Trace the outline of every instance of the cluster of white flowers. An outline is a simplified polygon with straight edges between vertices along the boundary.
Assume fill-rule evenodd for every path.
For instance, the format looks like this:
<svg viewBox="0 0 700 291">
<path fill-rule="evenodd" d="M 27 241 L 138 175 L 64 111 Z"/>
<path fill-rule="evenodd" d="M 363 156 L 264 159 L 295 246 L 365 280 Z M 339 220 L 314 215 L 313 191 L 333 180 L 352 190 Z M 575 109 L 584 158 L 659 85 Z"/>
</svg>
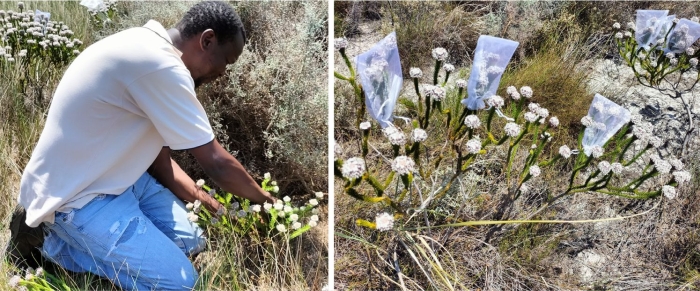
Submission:
<svg viewBox="0 0 700 291">
<path fill-rule="evenodd" d="M 392 145 L 398 145 L 400 146 L 405 144 L 406 142 L 406 137 L 402 131 L 397 128 L 393 126 L 390 126 L 383 129 L 383 133 L 389 140 Z"/>
<path fill-rule="evenodd" d="M 6 11 L 0 10 L 0 37 L 8 46 L 4 48 L 0 54 L 6 61 L 13 62 L 16 58 L 22 58 L 31 55 L 51 56 L 61 61 L 68 61 L 72 56 L 81 53 L 77 48 L 83 44 L 80 40 L 73 38 L 74 32 L 67 27 L 63 22 L 57 22 L 49 21 L 48 14 L 38 10 L 35 12 L 22 12 Z M 17 54 L 13 56 L 10 47 L 15 47 Z M 68 52 L 67 54 L 60 53 L 63 51 Z"/>
<path fill-rule="evenodd" d="M 447 72 L 451 72 L 455 70 L 455 67 L 451 64 L 446 63 L 443 65 L 443 69 Z"/>
<path fill-rule="evenodd" d="M 512 122 L 510 122 L 506 124 L 504 128 L 506 135 L 508 135 L 510 137 L 515 137 L 519 135 L 521 131 L 520 125 L 517 125 L 519 124 Z"/>
<path fill-rule="evenodd" d="M 370 129 L 371 125 L 371 123 L 367 121 L 360 123 L 359 128 L 362 130 L 366 130 Z"/>
<path fill-rule="evenodd" d="M 604 150 L 602 147 L 598 146 L 593 146 L 591 150 L 591 155 L 595 158 L 599 158 L 604 154 Z"/>
<path fill-rule="evenodd" d="M 383 55 L 379 55 L 375 55 L 372 59 L 369 66 L 365 68 L 364 73 L 362 77 L 373 82 L 377 82 L 379 83 L 384 82 L 385 72 L 386 67 L 390 64 L 385 60 Z"/>
<path fill-rule="evenodd" d="M 616 29 L 620 29 L 621 27 L 620 23 L 615 22 L 613 25 L 613 28 Z"/>
<path fill-rule="evenodd" d="M 481 150 L 481 141 L 477 138 L 473 138 L 466 143 L 466 149 L 469 154 L 476 154 L 480 152 Z"/>
<path fill-rule="evenodd" d="M 572 154 L 572 152 L 570 148 L 566 145 L 562 145 L 559 149 L 559 153 L 564 159 L 568 159 Z"/>
<path fill-rule="evenodd" d="M 504 100 L 501 96 L 497 95 L 492 95 L 492 96 L 487 99 L 486 98 L 486 103 L 491 107 L 495 107 L 495 108 L 499 109 L 504 106 Z"/>
<path fill-rule="evenodd" d="M 672 158 L 667 161 L 672 165 L 675 170 L 679 170 L 679 171 L 684 169 L 684 164 L 680 159 L 674 158 Z"/>
<path fill-rule="evenodd" d="M 672 186 L 668 185 L 664 185 L 662 188 L 663 195 L 667 198 L 670 199 L 674 199 L 677 195 L 676 188 Z"/>
<path fill-rule="evenodd" d="M 432 50 L 432 57 L 437 60 L 439 61 L 443 61 L 447 59 L 448 56 L 448 52 L 443 48 L 439 47 Z"/>
<path fill-rule="evenodd" d="M 406 175 L 410 173 L 414 172 L 415 164 L 415 162 L 410 158 L 406 156 L 397 156 L 392 162 L 391 166 L 393 171 L 394 171 L 401 175 Z"/>
<path fill-rule="evenodd" d="M 534 177 L 536 177 L 540 176 L 541 172 L 541 170 L 539 166 L 537 165 L 531 165 L 529 169 L 529 174 Z"/>
<path fill-rule="evenodd" d="M 469 115 L 465 118 L 464 123 L 468 128 L 474 129 L 478 128 L 481 124 L 479 117 L 475 115 Z"/>
<path fill-rule="evenodd" d="M 527 86 L 524 86 L 520 88 L 520 92 L 522 96 L 528 99 L 532 97 L 533 95 L 533 91 L 531 87 Z"/>
<path fill-rule="evenodd" d="M 672 174 L 674 178 L 675 181 L 679 183 L 677 184 L 683 184 L 691 180 L 691 174 L 687 171 L 674 171 Z"/>
<path fill-rule="evenodd" d="M 376 229 L 380 231 L 387 231 L 392 229 L 394 224 L 394 216 L 390 214 L 385 212 L 385 213 L 378 214 L 375 218 L 375 221 Z"/>
<path fill-rule="evenodd" d="M 611 164 L 607 161 L 600 161 L 598 164 L 598 169 L 601 173 L 603 175 L 607 175 L 612 169 L 612 168 Z"/>
<path fill-rule="evenodd" d="M 555 116 L 554 116 L 550 118 L 549 121 L 551 127 L 554 128 L 558 127 L 560 123 L 559 119 Z"/>
<path fill-rule="evenodd" d="M 421 78 L 423 74 L 421 69 L 416 67 L 411 67 L 409 71 L 409 74 L 411 78 Z"/>
<path fill-rule="evenodd" d="M 540 117 L 536 114 L 532 112 L 526 112 L 524 115 L 524 119 L 529 122 L 533 123 L 537 121 Z"/>
<path fill-rule="evenodd" d="M 430 85 L 426 85 L 423 89 L 425 95 L 435 101 L 439 101 L 443 100 L 446 96 L 446 92 L 442 87 L 438 86 Z"/>
<path fill-rule="evenodd" d="M 458 79 L 455 81 L 456 87 L 461 88 L 463 89 L 467 87 L 468 82 L 466 80 L 462 79 Z"/>
<path fill-rule="evenodd" d="M 347 47 L 348 43 L 348 41 L 344 38 L 336 38 L 334 41 L 334 46 L 336 50 L 344 49 Z"/>
<path fill-rule="evenodd" d="M 654 154 L 650 156 L 650 160 L 651 160 L 653 164 L 655 169 L 660 173 L 663 174 L 667 174 L 671 172 L 672 166 L 671 164 L 663 159 L 658 155 Z"/>
<path fill-rule="evenodd" d="M 522 97 L 515 86 L 509 86 L 506 91 L 509 96 L 514 100 L 518 100 Z"/>
<path fill-rule="evenodd" d="M 426 140 L 428 136 L 427 137 L 427 132 L 424 130 L 419 128 L 415 128 L 412 133 L 412 140 L 415 142 L 421 142 Z"/>
<path fill-rule="evenodd" d="M 617 162 L 611 164 L 611 170 L 614 174 L 619 175 L 623 172 L 624 168 L 624 167 L 621 163 Z"/>
<path fill-rule="evenodd" d="M 365 171 L 365 163 L 363 159 L 358 157 L 354 157 L 344 161 L 341 170 L 343 177 L 350 179 L 356 179 L 362 177 Z"/>
</svg>

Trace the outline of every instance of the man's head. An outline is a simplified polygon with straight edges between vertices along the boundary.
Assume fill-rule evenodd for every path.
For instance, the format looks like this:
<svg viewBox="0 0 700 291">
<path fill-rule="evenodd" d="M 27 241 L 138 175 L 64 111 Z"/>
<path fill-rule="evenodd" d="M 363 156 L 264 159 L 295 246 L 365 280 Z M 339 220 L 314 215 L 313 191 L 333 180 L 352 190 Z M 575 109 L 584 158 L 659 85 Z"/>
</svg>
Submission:
<svg viewBox="0 0 700 291">
<path fill-rule="evenodd" d="M 246 34 L 241 21 L 238 15 L 229 4 L 217 1 L 206 1 L 198 3 L 191 7 L 175 27 L 179 32 L 180 43 L 178 47 L 183 53 L 182 59 L 189 70 L 195 82 L 195 86 L 210 82 L 223 75 L 228 64 L 233 64 L 241 54 L 246 41 Z"/>
</svg>

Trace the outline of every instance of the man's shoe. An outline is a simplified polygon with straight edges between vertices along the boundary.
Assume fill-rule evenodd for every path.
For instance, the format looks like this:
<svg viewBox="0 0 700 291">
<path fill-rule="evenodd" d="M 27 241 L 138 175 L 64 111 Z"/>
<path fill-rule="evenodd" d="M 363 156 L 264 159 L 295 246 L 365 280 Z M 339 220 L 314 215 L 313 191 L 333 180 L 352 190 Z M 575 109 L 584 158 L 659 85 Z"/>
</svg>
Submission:
<svg viewBox="0 0 700 291">
<path fill-rule="evenodd" d="M 43 245 L 44 239 L 43 223 L 35 228 L 30 227 L 25 223 L 26 217 L 26 211 L 21 205 L 17 205 L 14 211 L 10 224 L 11 237 L 6 250 L 6 255 L 9 261 L 16 266 L 23 268 L 30 267 L 35 268 L 39 266 L 41 261 L 41 254 L 40 249 Z"/>
</svg>

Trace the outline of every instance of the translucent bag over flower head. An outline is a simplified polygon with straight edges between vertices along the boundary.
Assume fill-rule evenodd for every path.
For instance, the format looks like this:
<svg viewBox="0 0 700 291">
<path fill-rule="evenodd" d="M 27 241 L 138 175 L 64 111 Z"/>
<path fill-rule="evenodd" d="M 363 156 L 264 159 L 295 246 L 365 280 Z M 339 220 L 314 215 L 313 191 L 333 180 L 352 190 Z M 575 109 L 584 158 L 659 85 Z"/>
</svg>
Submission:
<svg viewBox="0 0 700 291">
<path fill-rule="evenodd" d="M 85 6 L 90 11 L 99 11 L 105 9 L 106 7 L 103 0 L 82 0 L 79 5 Z"/>
<path fill-rule="evenodd" d="M 48 22 L 50 19 L 51 13 L 47 12 L 43 12 L 37 9 L 35 12 L 34 21 L 37 22 L 42 23 L 40 22 L 44 21 Z"/>
<path fill-rule="evenodd" d="M 467 87 L 468 89 L 468 98 L 461 101 L 462 104 L 466 106 L 471 110 L 483 109 L 485 106 L 485 100 L 492 96 L 496 93 L 501 77 L 513 54 L 520 43 L 514 41 L 490 36 L 483 35 L 479 37 L 474 56 L 474 61 Z"/>
<path fill-rule="evenodd" d="M 587 126 L 584 132 L 582 143 L 585 155 L 590 156 L 592 148 L 596 146 L 602 147 L 623 125 L 629 122 L 631 118 L 631 114 L 628 110 L 599 94 L 595 94 L 593 101 L 589 109 L 588 114 L 593 120 L 592 124 Z"/>
<path fill-rule="evenodd" d="M 668 16 L 668 10 L 637 10 L 635 36 L 639 48 L 642 47 L 647 51 L 660 39 L 664 39 L 667 33 L 673 25 L 673 20 L 675 19 L 675 15 Z"/>
<path fill-rule="evenodd" d="M 393 112 L 403 81 L 399 54 L 396 42 L 396 33 L 392 32 L 366 52 L 361 54 L 356 57 L 356 66 L 365 95 L 365 102 L 370 115 L 377 120 L 381 127 L 384 128 L 391 125 L 393 118 Z"/>
<path fill-rule="evenodd" d="M 668 36 L 667 45 L 664 50 L 665 52 L 682 53 L 696 41 L 700 36 L 700 23 L 694 22 L 690 20 L 684 18 L 679 20 L 677 24 Z"/>
</svg>

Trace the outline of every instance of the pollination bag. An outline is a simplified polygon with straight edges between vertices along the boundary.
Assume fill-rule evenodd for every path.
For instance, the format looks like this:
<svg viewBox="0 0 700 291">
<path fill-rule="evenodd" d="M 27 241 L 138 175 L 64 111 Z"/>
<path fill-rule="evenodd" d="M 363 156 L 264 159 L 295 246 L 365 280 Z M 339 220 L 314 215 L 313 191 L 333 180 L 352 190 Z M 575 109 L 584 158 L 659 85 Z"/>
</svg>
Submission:
<svg viewBox="0 0 700 291">
<path fill-rule="evenodd" d="M 483 109 L 485 106 L 485 100 L 494 95 L 495 95 L 503 73 L 519 43 L 511 40 L 499 38 L 491 36 L 481 35 L 478 40 L 471 72 L 467 87 L 468 97 L 460 102 L 471 110 Z"/>
<path fill-rule="evenodd" d="M 592 148 L 596 146 L 603 147 L 605 144 L 622 126 L 630 121 L 631 115 L 630 111 L 601 95 L 596 93 L 587 115 L 592 118 L 593 123 L 585 129 L 582 144 L 586 156 L 590 156 Z"/>
<path fill-rule="evenodd" d="M 369 50 L 361 54 L 356 57 L 356 66 L 359 77 L 365 96 L 365 102 L 370 115 L 384 128 L 391 125 L 393 120 L 393 112 L 403 81 L 400 59 L 397 46 L 395 32 L 392 32 L 376 44 Z"/>
</svg>

